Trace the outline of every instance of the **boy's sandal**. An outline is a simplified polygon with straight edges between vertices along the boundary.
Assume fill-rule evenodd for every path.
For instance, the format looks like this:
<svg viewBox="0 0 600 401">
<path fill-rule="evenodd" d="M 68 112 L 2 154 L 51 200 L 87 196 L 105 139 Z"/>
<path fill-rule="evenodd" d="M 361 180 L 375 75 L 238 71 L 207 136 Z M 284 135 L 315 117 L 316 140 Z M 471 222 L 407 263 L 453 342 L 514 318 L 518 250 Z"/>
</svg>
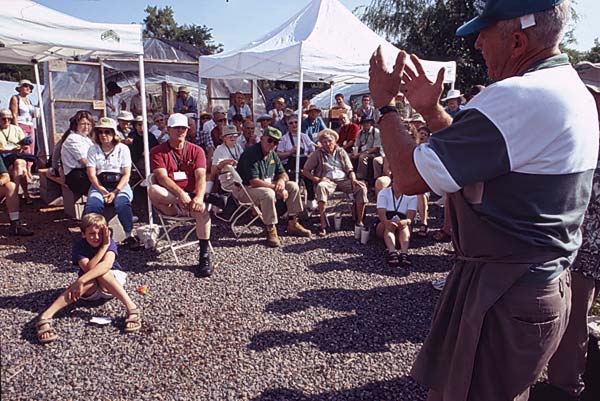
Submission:
<svg viewBox="0 0 600 401">
<path fill-rule="evenodd" d="M 418 229 L 417 234 L 419 237 L 427 237 L 428 229 L 428 225 L 422 223 L 418 225 Z"/>
<path fill-rule="evenodd" d="M 435 231 L 432 235 L 433 240 L 437 242 L 442 242 L 449 241 L 451 238 L 450 234 L 449 234 L 442 230 Z"/>
<path fill-rule="evenodd" d="M 44 344 L 49 343 L 55 341 L 58 337 L 57 333 L 52 324 L 52 319 L 40 319 L 36 324 L 37 333 L 37 338 L 40 343 Z M 47 333 L 51 333 L 48 337 L 43 335 Z M 41 327 L 45 325 L 45 329 Z"/>
<path fill-rule="evenodd" d="M 404 253 L 400 253 L 399 258 L 400 260 L 400 264 L 403 266 L 408 266 L 412 265 L 412 263 L 410 259 L 408 254 Z"/>
<path fill-rule="evenodd" d="M 400 265 L 400 261 L 398 253 L 395 251 L 388 251 L 386 262 L 389 267 L 399 267 Z"/>
<path fill-rule="evenodd" d="M 319 237 L 323 237 L 327 235 L 326 227 L 320 226 L 319 227 L 317 230 L 317 234 Z"/>
<path fill-rule="evenodd" d="M 124 331 L 128 333 L 136 332 L 140 330 L 142 326 L 141 312 L 139 308 L 135 308 L 128 311 L 128 316 L 125 320 L 125 324 Z"/>
</svg>

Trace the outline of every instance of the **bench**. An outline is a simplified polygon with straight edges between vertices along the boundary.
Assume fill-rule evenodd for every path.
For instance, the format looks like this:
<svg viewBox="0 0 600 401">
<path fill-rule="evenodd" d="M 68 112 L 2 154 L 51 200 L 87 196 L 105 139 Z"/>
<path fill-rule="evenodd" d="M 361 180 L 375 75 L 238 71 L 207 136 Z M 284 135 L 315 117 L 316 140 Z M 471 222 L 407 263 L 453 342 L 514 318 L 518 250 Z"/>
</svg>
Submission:
<svg viewBox="0 0 600 401">
<path fill-rule="evenodd" d="M 48 169 L 39 169 L 38 171 L 40 182 L 40 196 L 43 202 L 50 206 L 59 206 L 63 205 L 62 191 L 61 186 L 64 185 L 64 179 L 61 177 L 56 177 L 48 173 Z"/>
</svg>

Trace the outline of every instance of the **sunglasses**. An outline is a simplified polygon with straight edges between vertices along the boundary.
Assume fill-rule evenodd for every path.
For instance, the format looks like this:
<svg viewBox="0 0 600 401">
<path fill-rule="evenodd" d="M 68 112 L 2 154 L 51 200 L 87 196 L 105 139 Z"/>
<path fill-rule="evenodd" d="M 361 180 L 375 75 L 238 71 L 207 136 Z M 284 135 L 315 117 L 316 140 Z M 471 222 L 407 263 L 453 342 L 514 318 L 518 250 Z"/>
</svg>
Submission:
<svg viewBox="0 0 600 401">
<path fill-rule="evenodd" d="M 298 121 L 290 121 L 289 120 L 288 125 L 297 125 L 298 123 Z"/>
<path fill-rule="evenodd" d="M 164 119 L 158 119 L 154 120 L 155 123 L 162 122 L 164 122 Z"/>
<path fill-rule="evenodd" d="M 280 141 L 269 137 L 268 136 L 267 141 L 268 143 L 273 144 L 278 144 L 279 142 Z"/>
<path fill-rule="evenodd" d="M 225 122 L 228 120 L 226 118 L 222 118 L 222 119 L 215 120 L 218 122 Z"/>
<path fill-rule="evenodd" d="M 12 118 L 10 117 L 1 117 L 0 120 L 12 120 Z"/>
<path fill-rule="evenodd" d="M 114 135 L 114 132 L 112 130 L 102 129 L 98 129 L 97 133 L 100 135 Z"/>
</svg>

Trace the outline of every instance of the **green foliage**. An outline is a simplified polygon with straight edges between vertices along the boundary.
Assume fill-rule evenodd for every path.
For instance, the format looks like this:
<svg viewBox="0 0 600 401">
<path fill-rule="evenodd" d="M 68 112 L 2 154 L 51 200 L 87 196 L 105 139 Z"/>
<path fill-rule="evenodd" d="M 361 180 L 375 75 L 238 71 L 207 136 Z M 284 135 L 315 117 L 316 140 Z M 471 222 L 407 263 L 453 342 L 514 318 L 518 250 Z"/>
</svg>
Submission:
<svg viewBox="0 0 600 401">
<path fill-rule="evenodd" d="M 585 52 L 583 60 L 588 61 L 594 63 L 600 63 L 600 41 L 597 37 L 594 41 L 594 45 L 589 51 Z"/>
<path fill-rule="evenodd" d="M 374 30 L 385 35 L 391 40 L 395 42 L 396 46 L 425 59 L 448 61 L 453 60 L 457 62 L 457 78 L 456 87 L 464 91 L 473 85 L 487 83 L 485 63 L 479 51 L 475 50 L 474 45 L 476 35 L 461 37 L 454 36 L 456 29 L 465 22 L 471 19 L 477 15 L 472 0 L 373 0 L 361 18 Z"/>
<path fill-rule="evenodd" d="M 35 82 L 35 77 L 34 70 L 33 66 L 29 65 L 7 64 L 0 64 L 0 80 L 11 81 L 17 82 L 23 79 L 28 79 L 33 82 Z"/>
<path fill-rule="evenodd" d="M 213 54 L 222 51 L 222 44 L 217 44 L 213 42 L 212 29 L 202 25 L 191 24 L 189 25 L 178 25 L 174 17 L 173 9 L 168 5 L 163 8 L 159 8 L 155 6 L 147 6 L 145 10 L 146 16 L 143 21 L 145 26 L 143 33 L 145 38 L 151 38 L 173 40 L 189 44 L 202 49 L 208 54 Z"/>
</svg>

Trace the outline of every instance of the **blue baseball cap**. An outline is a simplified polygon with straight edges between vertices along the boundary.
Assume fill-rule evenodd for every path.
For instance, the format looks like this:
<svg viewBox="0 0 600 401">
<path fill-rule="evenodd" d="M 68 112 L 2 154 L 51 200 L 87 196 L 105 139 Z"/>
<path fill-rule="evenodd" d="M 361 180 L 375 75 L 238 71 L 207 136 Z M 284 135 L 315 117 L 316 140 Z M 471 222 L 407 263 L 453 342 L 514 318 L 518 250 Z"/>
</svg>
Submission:
<svg viewBox="0 0 600 401">
<path fill-rule="evenodd" d="M 563 2 L 565 0 L 475 0 L 474 5 L 479 10 L 479 15 L 458 28 L 456 32 L 456 36 L 463 36 L 477 32 L 501 20 L 507 20 L 543 11 L 554 7 Z"/>
</svg>

